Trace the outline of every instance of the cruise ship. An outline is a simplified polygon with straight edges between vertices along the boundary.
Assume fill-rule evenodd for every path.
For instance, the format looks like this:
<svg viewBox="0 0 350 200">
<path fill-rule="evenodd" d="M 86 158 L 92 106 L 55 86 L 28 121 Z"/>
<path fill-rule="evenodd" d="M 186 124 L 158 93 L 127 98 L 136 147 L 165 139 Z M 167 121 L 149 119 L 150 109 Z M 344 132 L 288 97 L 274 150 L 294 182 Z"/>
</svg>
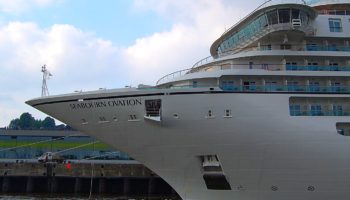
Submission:
<svg viewBox="0 0 350 200">
<path fill-rule="evenodd" d="M 110 89 L 42 97 L 28 101 L 28 104 L 45 113 L 128 154 L 148 167 L 170 184 L 184 200 L 350 200 L 350 0 L 293 1 L 287 2 L 278 0 L 265 2 L 243 19 L 222 34 L 210 47 L 211 56 L 201 60 L 192 67 L 163 76 L 154 86 L 141 86 L 133 88 Z"/>
</svg>

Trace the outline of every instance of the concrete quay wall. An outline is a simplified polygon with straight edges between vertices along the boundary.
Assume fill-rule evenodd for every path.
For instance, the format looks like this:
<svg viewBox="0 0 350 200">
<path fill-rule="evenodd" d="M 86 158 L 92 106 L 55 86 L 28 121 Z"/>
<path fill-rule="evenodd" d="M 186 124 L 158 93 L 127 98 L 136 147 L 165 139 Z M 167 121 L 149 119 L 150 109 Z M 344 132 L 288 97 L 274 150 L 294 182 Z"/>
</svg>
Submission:
<svg viewBox="0 0 350 200">
<path fill-rule="evenodd" d="M 87 195 L 91 192 L 95 195 L 111 195 L 118 198 L 155 199 L 171 199 L 175 200 L 180 199 L 174 190 L 163 180 L 147 168 L 140 164 L 123 164 L 87 163 L 71 163 L 70 166 L 65 163 L 10 163 L 0 163 L 0 192 L 3 194 L 20 193 L 25 194 L 37 193 L 52 194 L 70 194 Z"/>
</svg>

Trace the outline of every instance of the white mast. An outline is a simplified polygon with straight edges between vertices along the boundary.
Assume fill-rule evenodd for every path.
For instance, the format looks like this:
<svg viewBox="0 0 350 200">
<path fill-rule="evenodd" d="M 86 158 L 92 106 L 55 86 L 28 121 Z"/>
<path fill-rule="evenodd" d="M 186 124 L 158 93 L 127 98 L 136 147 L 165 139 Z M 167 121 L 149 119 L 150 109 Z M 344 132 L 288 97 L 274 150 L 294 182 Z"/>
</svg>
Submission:
<svg viewBox="0 0 350 200">
<path fill-rule="evenodd" d="M 41 72 L 43 73 L 42 89 L 42 96 L 41 94 L 42 98 L 44 96 L 48 96 L 49 94 L 49 93 L 46 81 L 51 77 L 49 76 L 53 76 L 52 75 L 47 69 L 45 64 L 44 66 L 43 64 Z"/>
</svg>

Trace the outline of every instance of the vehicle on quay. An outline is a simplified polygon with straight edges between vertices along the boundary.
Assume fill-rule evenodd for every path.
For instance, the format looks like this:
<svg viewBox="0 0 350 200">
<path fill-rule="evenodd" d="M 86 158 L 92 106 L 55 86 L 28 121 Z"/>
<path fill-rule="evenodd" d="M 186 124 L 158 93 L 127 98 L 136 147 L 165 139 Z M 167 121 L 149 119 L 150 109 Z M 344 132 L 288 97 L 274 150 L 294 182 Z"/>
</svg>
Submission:
<svg viewBox="0 0 350 200">
<path fill-rule="evenodd" d="M 63 163 L 64 162 L 64 158 L 61 156 L 55 153 L 51 152 L 45 152 L 44 154 L 37 158 L 38 162 L 42 163 L 51 162 Z"/>
</svg>

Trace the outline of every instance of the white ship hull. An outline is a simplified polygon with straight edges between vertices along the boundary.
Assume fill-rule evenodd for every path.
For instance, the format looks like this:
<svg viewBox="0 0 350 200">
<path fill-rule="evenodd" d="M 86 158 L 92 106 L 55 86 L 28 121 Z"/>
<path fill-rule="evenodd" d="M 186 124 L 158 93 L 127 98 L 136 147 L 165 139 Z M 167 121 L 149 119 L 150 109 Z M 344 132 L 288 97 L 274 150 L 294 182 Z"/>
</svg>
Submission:
<svg viewBox="0 0 350 200">
<path fill-rule="evenodd" d="M 339 135 L 334 124 L 338 122 L 349 122 L 349 117 L 290 116 L 288 107 L 290 96 L 303 96 L 303 94 L 294 94 L 226 93 L 211 91 L 201 92 L 197 88 L 196 92 L 186 91 L 176 92 L 163 90 L 148 92 L 132 92 L 105 91 L 100 94 L 75 94 L 71 96 L 51 97 L 34 100 L 27 102 L 40 110 L 128 154 L 151 169 L 171 185 L 184 200 L 282 200 L 348 200 L 350 196 L 350 138 Z M 231 186 L 231 190 L 208 190 L 203 177 L 203 171 L 199 157 L 203 155 L 218 155 L 226 178 Z M 148 99 L 162 99 L 162 111 L 160 121 L 145 118 L 144 101 Z M 231 109 L 231 116 L 225 116 L 225 109 Z M 212 117 L 207 116 L 208 109 L 212 110 Z M 339 97 L 349 97 L 349 95 L 335 95 Z M 323 94 L 313 96 L 328 97 Z"/>
</svg>

